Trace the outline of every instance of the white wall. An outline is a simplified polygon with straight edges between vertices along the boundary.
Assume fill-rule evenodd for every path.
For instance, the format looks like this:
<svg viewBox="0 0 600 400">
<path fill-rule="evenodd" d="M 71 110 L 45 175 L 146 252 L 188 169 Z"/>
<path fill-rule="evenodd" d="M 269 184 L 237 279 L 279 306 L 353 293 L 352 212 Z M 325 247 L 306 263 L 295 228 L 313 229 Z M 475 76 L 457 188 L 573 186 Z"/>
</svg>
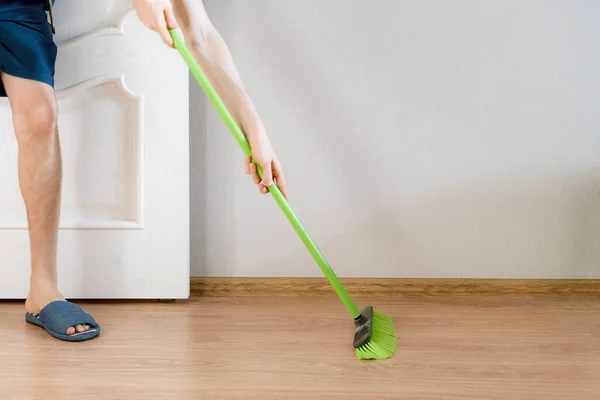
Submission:
<svg viewBox="0 0 600 400">
<path fill-rule="evenodd" d="M 256 103 L 286 171 L 292 206 L 340 276 L 394 277 L 457 277 L 600 278 L 600 1 L 513 1 L 285 0 L 225 1 L 205 0 L 210 16 L 228 43 L 247 86 Z M 192 273 L 204 276 L 323 276 L 273 200 L 260 195 L 243 170 L 241 151 L 198 87 L 192 80 L 192 166 Z"/>
</svg>

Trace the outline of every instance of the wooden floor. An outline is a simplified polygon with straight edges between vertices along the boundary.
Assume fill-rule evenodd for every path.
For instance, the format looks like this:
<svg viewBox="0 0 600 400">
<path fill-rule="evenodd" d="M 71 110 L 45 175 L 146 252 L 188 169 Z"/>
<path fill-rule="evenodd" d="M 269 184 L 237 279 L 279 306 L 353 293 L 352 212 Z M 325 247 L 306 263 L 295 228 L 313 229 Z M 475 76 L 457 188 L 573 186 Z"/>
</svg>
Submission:
<svg viewBox="0 0 600 400">
<path fill-rule="evenodd" d="M 84 307 L 102 323 L 103 334 L 95 340 L 79 344 L 61 342 L 51 338 L 41 329 L 25 324 L 21 302 L 0 303 L 0 398 L 13 400 L 96 399 L 364 399 L 467 400 L 600 399 L 600 299 L 465 299 L 417 298 L 373 301 L 374 306 L 394 319 L 399 336 L 398 351 L 393 359 L 381 361 L 357 361 L 352 350 L 352 322 L 336 299 L 268 298 L 240 298 L 202 298 L 172 303 L 145 302 L 105 303 L 84 303 Z"/>
</svg>

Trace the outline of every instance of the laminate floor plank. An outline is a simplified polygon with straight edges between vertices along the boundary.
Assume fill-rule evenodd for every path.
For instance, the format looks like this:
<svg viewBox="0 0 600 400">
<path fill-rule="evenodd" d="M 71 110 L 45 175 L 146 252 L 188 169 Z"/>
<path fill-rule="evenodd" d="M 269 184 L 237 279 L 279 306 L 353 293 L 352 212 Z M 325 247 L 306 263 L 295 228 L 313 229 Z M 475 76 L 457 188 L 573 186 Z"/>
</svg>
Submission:
<svg viewBox="0 0 600 400">
<path fill-rule="evenodd" d="M 399 338 L 397 352 L 392 359 L 377 361 L 357 361 L 352 348 L 353 324 L 345 309 L 337 299 L 254 297 L 209 297 L 169 303 L 151 302 L 80 302 L 102 325 L 102 335 L 90 342 L 68 343 L 51 338 L 44 330 L 25 323 L 23 305 L 18 302 L 0 302 L 0 398 L 9 400 L 108 399 L 370 399 L 459 400 L 600 400 L 600 299 L 414 298 L 372 301 L 375 309 L 393 318 Z M 368 299 L 357 299 L 361 307 L 369 303 Z"/>
</svg>

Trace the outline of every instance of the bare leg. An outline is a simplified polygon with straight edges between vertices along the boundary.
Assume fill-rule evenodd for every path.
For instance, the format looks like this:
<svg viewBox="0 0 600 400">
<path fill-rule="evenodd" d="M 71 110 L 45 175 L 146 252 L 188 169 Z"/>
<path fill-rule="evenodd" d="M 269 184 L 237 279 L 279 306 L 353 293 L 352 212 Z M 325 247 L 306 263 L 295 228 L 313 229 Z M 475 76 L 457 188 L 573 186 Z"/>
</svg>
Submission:
<svg viewBox="0 0 600 400">
<path fill-rule="evenodd" d="M 1 78 L 4 83 L 12 110 L 13 122 L 18 143 L 19 181 L 22 194 L 26 205 L 29 228 L 32 268 L 29 294 L 25 306 L 27 312 L 37 313 L 50 302 L 56 300 L 66 300 L 58 290 L 57 271 L 57 244 L 61 197 L 62 165 L 59 139 L 57 129 L 57 106 L 53 90 L 50 86 L 39 82 L 2 74 Z M 67 329 L 66 334 L 86 331 L 90 326 L 78 325 Z"/>
</svg>

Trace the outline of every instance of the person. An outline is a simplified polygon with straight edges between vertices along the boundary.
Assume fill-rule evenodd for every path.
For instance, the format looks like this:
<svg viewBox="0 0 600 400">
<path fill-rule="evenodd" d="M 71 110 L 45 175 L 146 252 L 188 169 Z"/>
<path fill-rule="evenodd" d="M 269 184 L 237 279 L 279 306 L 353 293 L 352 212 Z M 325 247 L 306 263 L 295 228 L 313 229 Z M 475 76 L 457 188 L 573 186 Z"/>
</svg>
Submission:
<svg viewBox="0 0 600 400">
<path fill-rule="evenodd" d="M 43 327 L 54 337 L 69 341 L 84 341 L 100 335 L 100 326 L 93 317 L 76 304 L 66 300 L 58 289 L 57 263 L 58 233 L 60 218 L 62 171 L 61 149 L 57 128 L 58 108 L 54 90 L 54 72 L 57 49 L 53 37 L 55 32 L 53 8 L 57 0 L 9 0 L 0 4 L 0 97 L 7 97 L 12 111 L 12 121 L 18 145 L 18 174 L 20 190 L 26 206 L 31 256 L 30 288 L 25 303 L 25 321 Z M 244 158 L 244 168 L 262 194 L 268 193 L 267 188 L 275 181 L 287 198 L 287 194 L 282 167 L 273 149 L 257 111 L 245 88 L 226 44 L 208 17 L 202 0 L 133 0 L 133 4 L 142 23 L 149 29 L 155 31 L 167 46 L 174 46 L 168 29 L 180 28 L 191 51 L 249 141 L 255 161 L 264 169 L 262 179 L 258 176 L 255 165 L 248 156 Z"/>
</svg>

